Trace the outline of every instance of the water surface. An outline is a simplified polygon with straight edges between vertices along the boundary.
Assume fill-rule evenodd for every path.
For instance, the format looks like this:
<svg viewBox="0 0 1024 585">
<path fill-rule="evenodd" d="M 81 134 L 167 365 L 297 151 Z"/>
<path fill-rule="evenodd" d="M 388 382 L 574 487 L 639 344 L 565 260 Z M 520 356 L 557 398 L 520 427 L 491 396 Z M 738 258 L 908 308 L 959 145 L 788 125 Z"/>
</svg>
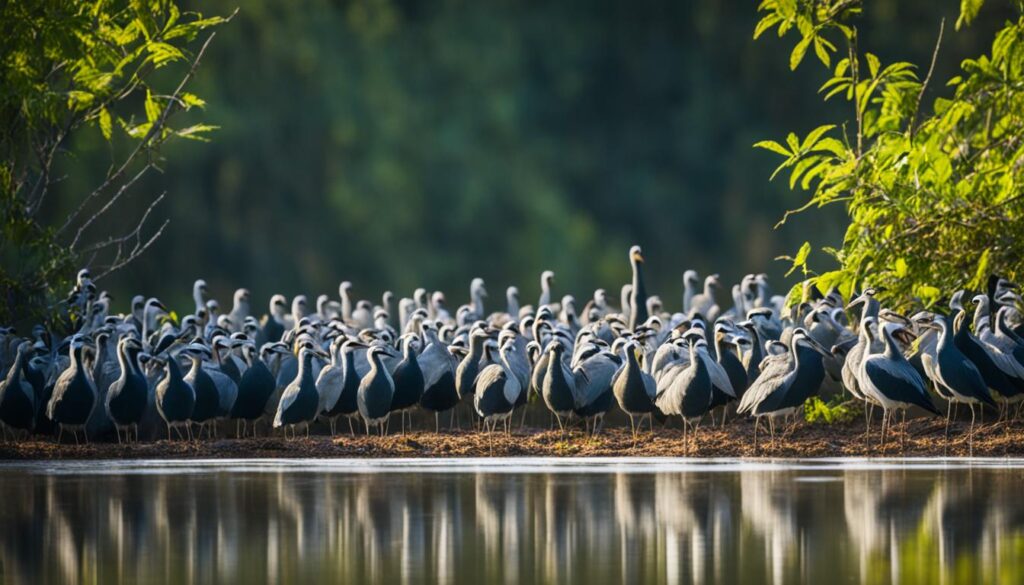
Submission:
<svg viewBox="0 0 1024 585">
<path fill-rule="evenodd" d="M 1024 583 L 1024 460 L 787 461 L 586 459 L 429 460 L 328 460 L 47 462 L 0 464 L 0 584 L 95 583 L 617 583 Z"/>
</svg>

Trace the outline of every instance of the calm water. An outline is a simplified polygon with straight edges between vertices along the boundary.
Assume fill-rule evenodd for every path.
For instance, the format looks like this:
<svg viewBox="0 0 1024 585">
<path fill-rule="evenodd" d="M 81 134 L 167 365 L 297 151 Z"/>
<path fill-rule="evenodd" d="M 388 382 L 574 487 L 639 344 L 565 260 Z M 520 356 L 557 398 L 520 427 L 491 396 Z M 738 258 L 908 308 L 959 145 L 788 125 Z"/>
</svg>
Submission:
<svg viewBox="0 0 1024 585">
<path fill-rule="evenodd" d="M 291 461 L 0 464 L 0 583 L 407 583 L 778 583 L 1024 583 L 1024 461 L 982 460 L 946 464 L 918 461 L 878 464 L 860 461 L 790 463 L 606 461 L 580 464 L 559 460 L 508 460 L 356 462 Z"/>
</svg>

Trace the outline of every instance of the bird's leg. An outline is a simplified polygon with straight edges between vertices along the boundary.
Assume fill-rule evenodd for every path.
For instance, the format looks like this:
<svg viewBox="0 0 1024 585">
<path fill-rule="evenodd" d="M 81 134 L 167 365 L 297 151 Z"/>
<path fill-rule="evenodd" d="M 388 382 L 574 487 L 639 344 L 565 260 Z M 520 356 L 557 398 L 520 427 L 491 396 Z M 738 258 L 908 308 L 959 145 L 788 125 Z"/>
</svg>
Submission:
<svg viewBox="0 0 1024 585">
<path fill-rule="evenodd" d="M 439 412 L 435 411 L 435 434 L 439 434 Z"/>
<path fill-rule="evenodd" d="M 308 440 L 309 436 L 309 429 L 310 425 L 308 421 L 305 424 L 306 437 Z"/>
<path fill-rule="evenodd" d="M 525 405 L 522 408 L 522 415 L 519 427 L 522 428 L 525 426 L 525 420 L 527 413 L 527 404 L 523 404 Z"/>
<path fill-rule="evenodd" d="M 906 418 L 908 410 L 904 409 L 902 414 L 903 418 L 901 429 L 901 436 L 900 434 L 901 442 L 900 440 L 901 452 L 905 453 L 906 441 L 907 436 L 908 432 Z"/>
<path fill-rule="evenodd" d="M 455 416 L 456 412 L 454 407 L 451 410 L 450 422 L 449 427 L 450 430 L 454 428 L 455 420 Z"/>
<path fill-rule="evenodd" d="M 721 423 L 720 428 L 724 429 L 727 417 L 727 406 L 723 406 Z"/>
<path fill-rule="evenodd" d="M 754 433 L 754 452 L 757 453 L 758 449 L 757 434 L 760 421 L 760 417 L 755 417 Z"/>
<path fill-rule="evenodd" d="M 974 405 L 972 402 L 970 405 L 972 419 L 969 434 L 969 456 L 973 456 L 973 437 L 975 421 L 975 412 Z"/>
<path fill-rule="evenodd" d="M 948 453 L 949 439 L 949 430 L 950 422 L 952 407 L 952 401 L 947 401 L 947 413 L 945 429 L 945 439 L 944 454 Z"/>
<path fill-rule="evenodd" d="M 689 448 L 689 444 L 687 436 L 688 427 L 687 422 L 685 416 L 682 416 L 683 437 L 684 449 L 685 453 L 689 453 L 690 449 Z"/>
<path fill-rule="evenodd" d="M 115 425 L 115 431 L 117 438 L 118 443 L 120 446 L 121 442 L 120 425 Z"/>
</svg>

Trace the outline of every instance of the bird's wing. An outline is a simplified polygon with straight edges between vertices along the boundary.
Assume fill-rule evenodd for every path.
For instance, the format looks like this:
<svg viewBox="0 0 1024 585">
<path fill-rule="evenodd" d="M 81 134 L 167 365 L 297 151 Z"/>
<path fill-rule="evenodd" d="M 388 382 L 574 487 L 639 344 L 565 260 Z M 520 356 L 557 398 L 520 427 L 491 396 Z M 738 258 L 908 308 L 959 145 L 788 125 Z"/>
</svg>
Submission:
<svg viewBox="0 0 1024 585">
<path fill-rule="evenodd" d="M 709 373 L 713 386 L 734 398 L 736 397 L 736 393 L 725 369 L 716 361 L 708 357 L 705 361 L 708 367 Z"/>
<path fill-rule="evenodd" d="M 656 384 L 654 379 L 651 375 L 641 371 L 641 378 L 643 382 L 645 391 L 649 397 L 653 400 L 657 393 L 657 389 Z"/>
<path fill-rule="evenodd" d="M 882 358 L 869 357 L 862 364 L 862 371 L 876 389 L 892 400 L 918 405 L 938 415 L 938 413 L 927 394 L 926 386 L 923 380 L 914 368 L 907 363 L 900 363 Z"/>
<path fill-rule="evenodd" d="M 275 416 L 274 425 L 276 427 L 281 426 L 283 413 L 287 410 L 296 399 L 299 394 L 301 385 L 297 382 L 293 382 L 286 387 L 281 396 Z"/>
<path fill-rule="evenodd" d="M 431 343 L 417 358 L 418 363 L 424 375 L 425 388 L 431 388 L 442 376 L 450 371 L 454 372 L 451 359 L 447 349 L 435 343 Z"/>
<path fill-rule="evenodd" d="M 598 354 L 583 361 L 573 372 L 575 380 L 576 398 L 577 405 L 581 407 L 589 404 L 607 391 L 611 387 L 612 379 L 617 369 L 617 364 L 604 354 Z"/>
<path fill-rule="evenodd" d="M 776 356 L 770 356 L 763 360 L 761 372 L 744 394 L 737 409 L 737 413 L 745 413 L 750 411 L 776 390 L 784 380 L 786 376 L 792 369 L 793 365 L 787 353 Z"/>
</svg>

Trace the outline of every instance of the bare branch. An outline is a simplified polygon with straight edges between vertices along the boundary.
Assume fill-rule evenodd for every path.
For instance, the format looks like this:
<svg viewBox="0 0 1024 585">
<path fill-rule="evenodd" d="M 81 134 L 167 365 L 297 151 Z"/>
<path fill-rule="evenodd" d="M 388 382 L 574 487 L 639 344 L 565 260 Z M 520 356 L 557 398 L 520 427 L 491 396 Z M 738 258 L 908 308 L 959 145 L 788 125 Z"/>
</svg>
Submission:
<svg viewBox="0 0 1024 585">
<path fill-rule="evenodd" d="M 92 280 L 97 281 L 122 268 L 138 258 L 162 235 L 170 220 L 166 219 L 154 233 L 146 239 L 142 240 L 142 230 L 153 209 L 166 195 L 165 191 L 155 199 L 146 210 L 133 230 L 124 236 L 112 239 L 100 244 L 99 247 L 117 245 L 117 252 L 109 265 Z M 127 252 L 124 246 L 134 239 L 134 244 Z M 99 252 L 96 247 L 94 254 Z"/>
<path fill-rule="evenodd" d="M 167 193 L 162 193 L 154 199 L 147 208 L 136 225 L 135 228 L 121 236 L 112 236 L 106 240 L 94 243 L 80 250 L 81 253 L 85 254 L 98 252 L 113 245 L 121 244 L 137 236 L 152 211 L 165 197 Z M 90 265 L 90 262 L 85 265 Z"/>
<path fill-rule="evenodd" d="M 122 185 L 114 195 L 98 210 L 83 223 L 79 228 L 70 246 L 72 251 L 76 251 L 77 246 L 85 230 L 94 222 L 114 205 L 129 188 L 133 185 L 153 166 L 152 163 L 147 163 L 138 173 Z"/>
<path fill-rule="evenodd" d="M 934 50 L 929 68 L 916 99 L 915 106 L 908 126 L 909 137 L 912 141 L 916 128 L 916 122 L 923 96 L 925 92 L 933 73 L 943 36 L 945 18 L 940 20 L 940 27 Z"/>
</svg>

